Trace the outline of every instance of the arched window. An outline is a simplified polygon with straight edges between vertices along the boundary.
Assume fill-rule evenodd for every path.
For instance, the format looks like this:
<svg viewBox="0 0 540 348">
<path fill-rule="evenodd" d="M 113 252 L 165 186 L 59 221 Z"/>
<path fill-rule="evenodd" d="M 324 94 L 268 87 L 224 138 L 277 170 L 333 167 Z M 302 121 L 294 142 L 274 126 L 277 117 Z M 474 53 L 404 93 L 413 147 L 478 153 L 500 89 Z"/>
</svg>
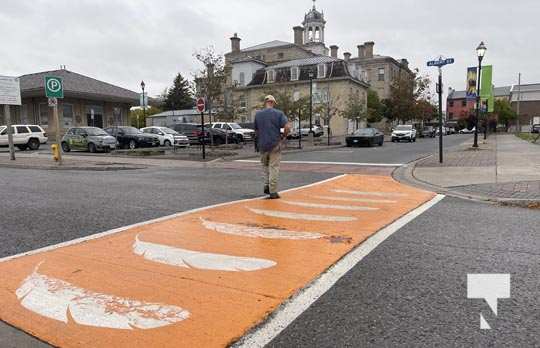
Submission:
<svg viewBox="0 0 540 348">
<path fill-rule="evenodd" d="M 316 41 L 320 41 L 321 37 L 321 32 L 319 27 L 315 27 L 314 40 Z"/>
</svg>

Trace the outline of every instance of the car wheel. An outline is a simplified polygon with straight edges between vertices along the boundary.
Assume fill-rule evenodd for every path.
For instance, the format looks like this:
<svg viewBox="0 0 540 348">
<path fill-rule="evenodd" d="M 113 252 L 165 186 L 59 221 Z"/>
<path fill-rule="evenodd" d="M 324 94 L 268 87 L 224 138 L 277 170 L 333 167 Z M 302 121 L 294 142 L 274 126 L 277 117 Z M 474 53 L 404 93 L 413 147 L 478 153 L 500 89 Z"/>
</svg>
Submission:
<svg viewBox="0 0 540 348">
<path fill-rule="evenodd" d="M 62 142 L 61 145 L 63 152 L 70 152 L 71 150 L 68 143 L 66 142 Z"/>
<path fill-rule="evenodd" d="M 218 146 L 223 144 L 224 142 L 222 141 L 224 140 L 219 137 L 215 138 L 214 139 L 214 145 Z"/>
<path fill-rule="evenodd" d="M 379 141 L 379 146 L 383 146 L 384 142 L 384 139 L 381 139 L 380 143 Z"/>
<path fill-rule="evenodd" d="M 414 137 L 413 140 L 413 142 L 416 142 L 416 137 Z"/>
<path fill-rule="evenodd" d="M 171 142 L 169 140 L 165 140 L 164 142 L 164 146 L 166 147 L 170 147 L 171 146 Z"/>
<path fill-rule="evenodd" d="M 95 144 L 91 143 L 88 145 L 88 149 L 90 153 L 95 153 L 97 150 Z"/>
<path fill-rule="evenodd" d="M 28 148 L 29 148 L 34 151 L 39 149 L 40 147 L 40 142 L 36 139 L 30 139 L 27 144 Z"/>
<path fill-rule="evenodd" d="M 17 148 L 21 151 L 25 151 L 27 149 L 27 145 L 18 145 Z"/>
<path fill-rule="evenodd" d="M 136 142 L 134 141 L 136 140 L 130 140 L 128 146 L 128 148 L 132 150 L 136 148 L 137 146 Z"/>
</svg>

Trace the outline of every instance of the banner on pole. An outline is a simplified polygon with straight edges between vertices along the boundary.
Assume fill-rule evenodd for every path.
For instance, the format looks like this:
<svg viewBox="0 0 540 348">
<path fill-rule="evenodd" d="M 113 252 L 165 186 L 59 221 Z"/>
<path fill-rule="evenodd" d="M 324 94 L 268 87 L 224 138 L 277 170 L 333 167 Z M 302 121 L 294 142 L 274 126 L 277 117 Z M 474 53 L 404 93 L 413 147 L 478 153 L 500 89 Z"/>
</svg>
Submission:
<svg viewBox="0 0 540 348">
<path fill-rule="evenodd" d="M 467 80 L 466 95 L 468 99 L 473 99 L 477 97 L 477 68 L 475 67 L 469 67 L 467 70 Z"/>
<path fill-rule="evenodd" d="M 493 68 L 490 64 L 489 66 L 482 67 L 481 82 L 481 89 L 480 94 L 481 100 L 486 102 L 487 106 L 487 112 L 494 112 L 494 106 L 493 83 L 492 79 L 493 73 Z"/>
</svg>

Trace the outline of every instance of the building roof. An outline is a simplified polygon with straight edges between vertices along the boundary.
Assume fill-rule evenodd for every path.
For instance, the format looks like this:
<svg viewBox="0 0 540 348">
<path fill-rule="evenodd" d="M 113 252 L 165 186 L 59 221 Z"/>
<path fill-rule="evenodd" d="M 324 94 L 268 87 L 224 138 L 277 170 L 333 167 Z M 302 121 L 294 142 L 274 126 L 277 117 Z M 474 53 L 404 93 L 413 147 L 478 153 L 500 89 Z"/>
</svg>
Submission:
<svg viewBox="0 0 540 348">
<path fill-rule="evenodd" d="M 248 62 L 252 62 L 257 63 L 264 66 L 268 65 L 264 62 L 264 61 L 249 56 L 247 57 L 233 60 L 232 63 L 233 64 Z"/>
<path fill-rule="evenodd" d="M 185 116 L 200 115 L 200 111 L 199 113 L 196 109 L 186 109 L 182 110 L 175 110 L 167 111 L 156 114 L 147 117 L 150 118 L 166 117 L 171 116 Z"/>
<path fill-rule="evenodd" d="M 452 92 L 450 92 L 447 98 L 448 99 L 463 99 L 467 98 L 466 91 L 462 91 L 452 90 Z"/>
<path fill-rule="evenodd" d="M 292 43 L 278 40 L 275 40 L 261 44 L 249 47 L 242 50 L 241 51 L 243 52 L 256 50 L 273 48 L 293 45 Z"/>
<path fill-rule="evenodd" d="M 493 94 L 495 97 L 510 96 L 511 92 L 511 86 L 505 86 L 501 87 L 495 87 L 493 90 Z"/>
<path fill-rule="evenodd" d="M 511 89 L 512 92 L 517 92 L 518 90 L 521 92 L 527 92 L 536 91 L 540 91 L 540 83 L 535 83 L 537 84 L 527 84 L 517 85 L 513 85 Z"/>
<path fill-rule="evenodd" d="M 60 70 L 48 71 L 24 75 L 20 77 L 21 93 L 23 97 L 41 96 L 45 96 L 44 89 L 44 78 L 47 76 L 56 76 L 62 78 L 65 97 L 77 97 L 87 99 L 128 103 L 134 105 L 139 104 L 139 93 L 120 87 L 80 74 L 63 69 Z"/>
<path fill-rule="evenodd" d="M 321 64 L 332 62 L 337 62 L 342 60 L 335 58 L 329 56 L 320 55 L 312 57 L 297 59 L 288 61 L 271 66 L 266 69 L 277 69 L 297 66 L 301 66 Z"/>
</svg>

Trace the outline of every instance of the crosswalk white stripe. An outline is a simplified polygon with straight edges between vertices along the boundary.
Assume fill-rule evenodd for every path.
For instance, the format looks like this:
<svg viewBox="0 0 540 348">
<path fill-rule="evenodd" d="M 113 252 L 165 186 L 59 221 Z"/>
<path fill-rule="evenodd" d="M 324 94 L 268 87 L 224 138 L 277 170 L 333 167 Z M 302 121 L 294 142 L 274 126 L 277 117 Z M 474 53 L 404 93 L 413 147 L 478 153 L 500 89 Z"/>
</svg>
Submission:
<svg viewBox="0 0 540 348">
<path fill-rule="evenodd" d="M 344 216 L 317 215 L 310 214 L 296 213 L 283 211 L 269 210 L 261 209 L 247 208 L 254 213 L 265 216 L 281 218 L 297 220 L 317 221 L 332 222 L 345 222 L 354 221 L 358 219 L 356 217 Z"/>
<path fill-rule="evenodd" d="M 372 211 L 379 210 L 379 208 L 368 207 L 358 206 L 352 206 L 324 204 L 313 203 L 293 201 L 289 201 L 283 200 L 282 202 L 287 204 L 304 207 L 313 208 L 317 208 L 334 209 L 338 210 L 361 211 Z"/>
<path fill-rule="evenodd" d="M 380 200 L 376 199 L 360 198 L 349 198 L 345 197 L 329 196 L 313 196 L 313 198 L 321 199 L 326 200 L 330 200 L 348 202 L 372 203 L 376 203 L 393 204 L 398 202 L 391 200 Z"/>
</svg>

